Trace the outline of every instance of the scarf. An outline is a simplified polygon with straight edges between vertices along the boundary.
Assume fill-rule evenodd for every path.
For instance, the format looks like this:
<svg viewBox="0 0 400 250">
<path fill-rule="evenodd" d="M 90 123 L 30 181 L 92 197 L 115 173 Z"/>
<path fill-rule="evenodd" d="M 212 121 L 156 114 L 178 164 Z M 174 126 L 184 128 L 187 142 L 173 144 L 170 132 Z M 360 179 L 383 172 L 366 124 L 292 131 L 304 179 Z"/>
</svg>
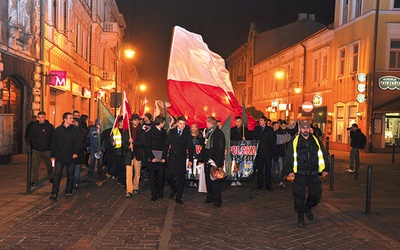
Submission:
<svg viewBox="0 0 400 250">
<path fill-rule="evenodd" d="M 211 138 L 212 135 L 216 129 L 217 125 L 214 125 L 206 132 L 205 137 L 205 148 L 207 149 L 211 149 L 212 145 L 213 146 Z"/>
</svg>

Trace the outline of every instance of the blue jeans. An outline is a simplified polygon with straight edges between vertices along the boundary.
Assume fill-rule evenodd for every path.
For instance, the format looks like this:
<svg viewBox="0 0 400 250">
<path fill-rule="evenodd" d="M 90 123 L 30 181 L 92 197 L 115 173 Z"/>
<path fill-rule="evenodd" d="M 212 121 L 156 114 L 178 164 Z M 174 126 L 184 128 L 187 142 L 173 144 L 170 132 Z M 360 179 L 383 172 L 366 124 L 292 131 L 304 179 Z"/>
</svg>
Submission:
<svg viewBox="0 0 400 250">
<path fill-rule="evenodd" d="M 278 171 L 278 182 L 283 182 L 284 178 L 283 173 L 283 157 L 279 157 L 278 160 L 272 159 L 272 175 L 275 175 L 276 171 Z"/>
<path fill-rule="evenodd" d="M 93 173 L 95 168 L 96 160 L 98 160 L 97 165 L 97 170 L 100 174 L 103 170 L 102 168 L 103 166 L 103 161 L 102 156 L 100 159 L 96 159 L 94 155 L 95 155 L 96 151 L 92 150 L 91 149 L 90 155 L 89 172 L 92 173 Z"/>
<path fill-rule="evenodd" d="M 52 194 L 58 195 L 59 193 L 60 186 L 60 182 L 62 178 L 64 166 L 66 167 L 67 177 L 66 189 L 65 193 L 72 193 L 73 184 L 74 172 L 74 163 L 58 162 L 56 160 L 55 167 L 55 172 L 54 181 L 52 189 Z"/>
<path fill-rule="evenodd" d="M 74 164 L 74 179 L 73 184 L 75 185 L 79 185 L 80 180 L 80 176 L 81 168 L 82 164 Z"/>
</svg>

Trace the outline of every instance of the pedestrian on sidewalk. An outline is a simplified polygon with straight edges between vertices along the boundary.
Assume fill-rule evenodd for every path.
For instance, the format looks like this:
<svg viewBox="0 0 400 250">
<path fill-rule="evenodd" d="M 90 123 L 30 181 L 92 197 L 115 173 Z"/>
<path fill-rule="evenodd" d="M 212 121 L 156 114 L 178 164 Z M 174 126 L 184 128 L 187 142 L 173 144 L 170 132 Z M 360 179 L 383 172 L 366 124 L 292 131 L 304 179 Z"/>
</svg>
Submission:
<svg viewBox="0 0 400 250">
<path fill-rule="evenodd" d="M 189 129 L 186 125 L 186 118 L 182 116 L 177 118 L 177 127 L 169 131 L 163 150 L 162 157 L 162 162 L 167 164 L 166 176 L 166 180 L 171 188 L 170 200 L 176 196 L 176 203 L 183 204 L 182 198 L 184 187 L 184 183 L 186 171 L 186 167 L 187 151 L 189 154 L 188 166 L 191 167 L 193 160 L 193 145 L 192 143 Z"/>
<path fill-rule="evenodd" d="M 351 173 L 357 172 L 359 171 L 360 163 L 360 158 L 359 154 L 360 150 L 365 148 L 366 142 L 366 137 L 361 131 L 356 123 L 353 123 L 351 127 L 346 130 L 350 130 L 350 136 L 351 140 L 350 147 L 351 145 L 350 158 L 350 165 L 349 169 L 346 170 L 346 172 Z"/>
<path fill-rule="evenodd" d="M 55 173 L 54 182 L 51 193 L 50 198 L 52 200 L 57 200 L 59 192 L 61 178 L 62 178 L 64 166 L 66 167 L 67 177 L 67 181 L 66 185 L 65 196 L 68 198 L 72 196 L 73 183 L 74 173 L 74 168 L 75 160 L 78 156 L 81 145 L 80 133 L 77 127 L 73 125 L 73 116 L 71 112 L 67 112 L 63 114 L 63 124 L 56 128 L 53 135 L 52 139 L 51 154 L 51 161 L 55 163 Z"/>
<path fill-rule="evenodd" d="M 243 124 L 243 121 L 241 116 L 236 116 L 235 119 L 235 127 L 232 127 L 231 130 L 231 135 L 230 137 L 231 141 L 234 140 L 251 140 L 252 138 L 251 134 L 247 127 Z M 233 176 L 233 180 L 231 183 L 231 185 L 232 187 L 241 186 L 241 182 L 238 179 L 238 172 L 236 171 L 234 171 Z"/>
<path fill-rule="evenodd" d="M 285 173 L 287 173 L 290 178 L 294 178 L 292 189 L 294 199 L 295 209 L 298 214 L 298 220 L 297 224 L 300 228 L 304 226 L 304 213 L 309 220 L 313 220 L 314 216 L 311 209 L 319 203 L 322 193 L 322 189 L 321 180 L 318 178 L 320 173 L 324 178 L 328 173 L 330 169 L 330 164 L 328 159 L 328 155 L 321 141 L 316 137 L 310 133 L 310 123 L 305 120 L 300 123 L 300 134 L 295 137 L 289 144 L 285 160 Z M 306 200 L 306 193 L 308 189 L 308 196 Z"/>
<path fill-rule="evenodd" d="M 39 175 L 39 166 L 42 159 L 43 159 L 47 168 L 47 173 L 50 184 L 54 182 L 54 172 L 50 162 L 51 154 L 51 148 L 52 138 L 54 130 L 54 126 L 46 119 L 46 114 L 44 111 L 40 111 L 37 116 L 38 120 L 31 125 L 29 135 L 29 141 L 31 145 L 32 149 L 32 179 L 31 186 L 35 187 L 38 185 Z"/>
<path fill-rule="evenodd" d="M 97 161 L 97 167 L 98 175 L 102 177 L 103 171 L 103 155 L 104 149 L 102 144 L 101 146 L 101 140 L 100 123 L 99 119 L 96 119 L 95 124 L 95 126 L 91 128 L 88 135 L 89 139 L 89 145 L 90 159 L 88 175 L 93 176 L 95 168 L 96 163 Z"/>
<path fill-rule="evenodd" d="M 132 197 L 132 194 L 138 194 L 139 189 L 139 185 L 141 170 L 141 163 L 144 157 L 144 153 L 143 149 L 145 140 L 145 132 L 140 125 L 140 119 L 138 114 L 132 114 L 131 120 L 130 129 L 124 131 L 123 136 L 122 142 L 123 148 L 126 154 L 125 164 L 126 166 L 126 181 L 125 179 L 126 187 L 126 198 Z M 121 183 L 123 187 L 125 183 Z"/>
<path fill-rule="evenodd" d="M 167 133 L 164 127 L 165 125 L 165 117 L 161 116 L 156 116 L 150 130 L 145 134 L 145 159 L 148 163 L 151 191 L 151 200 L 155 201 L 159 198 L 163 198 L 164 184 L 165 171 L 165 167 L 161 160 L 162 151 L 167 137 Z"/>
</svg>

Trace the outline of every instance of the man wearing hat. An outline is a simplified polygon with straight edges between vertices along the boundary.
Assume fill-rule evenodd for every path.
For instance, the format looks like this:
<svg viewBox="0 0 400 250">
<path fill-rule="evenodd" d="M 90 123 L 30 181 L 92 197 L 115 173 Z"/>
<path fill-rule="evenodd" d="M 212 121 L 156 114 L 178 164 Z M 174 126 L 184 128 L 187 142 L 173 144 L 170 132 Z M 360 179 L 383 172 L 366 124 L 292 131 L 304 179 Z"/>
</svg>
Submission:
<svg viewBox="0 0 400 250">
<path fill-rule="evenodd" d="M 314 216 L 310 209 L 319 203 L 322 192 L 321 182 L 319 178 L 320 173 L 324 178 L 328 173 L 330 168 L 329 165 L 328 155 L 321 141 L 310 133 L 310 123 L 305 120 L 300 122 L 300 134 L 295 137 L 290 143 L 287 150 L 284 167 L 288 177 L 294 178 L 292 190 L 296 210 L 298 214 L 298 220 L 297 224 L 300 228 L 304 226 L 304 213 L 309 220 L 313 220 Z M 306 199 L 306 192 L 308 189 L 308 196 Z"/>
<path fill-rule="evenodd" d="M 138 114 L 132 114 L 130 128 L 123 133 L 122 140 L 123 149 L 126 153 L 125 163 L 126 167 L 126 198 L 132 197 L 132 194 L 137 194 L 139 189 L 139 184 L 141 168 L 141 162 L 144 155 L 143 149 L 145 141 L 145 131 L 141 128 L 140 123 L 140 119 Z"/>
</svg>

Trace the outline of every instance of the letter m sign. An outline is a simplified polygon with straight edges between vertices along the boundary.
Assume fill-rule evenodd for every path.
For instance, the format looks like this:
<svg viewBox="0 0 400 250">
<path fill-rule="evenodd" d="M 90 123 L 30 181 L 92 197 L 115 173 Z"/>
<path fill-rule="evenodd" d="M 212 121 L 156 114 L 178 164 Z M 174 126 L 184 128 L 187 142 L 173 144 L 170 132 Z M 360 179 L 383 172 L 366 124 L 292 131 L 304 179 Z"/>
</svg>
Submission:
<svg viewBox="0 0 400 250">
<path fill-rule="evenodd" d="M 54 70 L 50 72 L 50 85 L 53 86 L 66 86 L 66 71 L 54 71 Z"/>
</svg>

